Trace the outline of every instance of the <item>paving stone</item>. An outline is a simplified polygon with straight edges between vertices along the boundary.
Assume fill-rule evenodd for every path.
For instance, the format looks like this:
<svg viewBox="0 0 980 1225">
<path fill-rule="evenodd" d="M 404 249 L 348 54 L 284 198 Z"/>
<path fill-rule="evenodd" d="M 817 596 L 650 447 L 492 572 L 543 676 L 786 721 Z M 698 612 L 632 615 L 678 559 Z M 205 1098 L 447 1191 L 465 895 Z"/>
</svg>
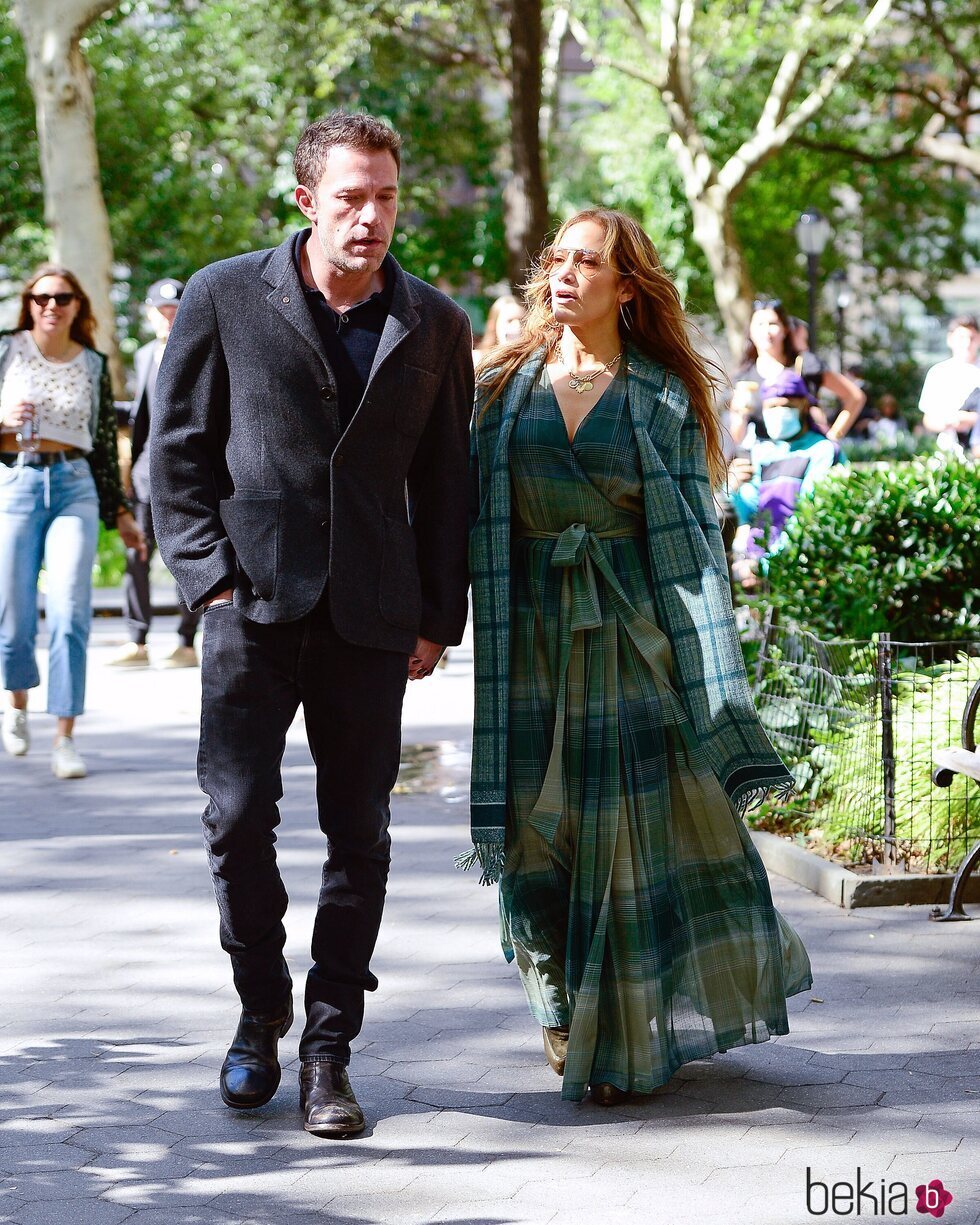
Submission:
<svg viewBox="0 0 980 1225">
<path fill-rule="evenodd" d="M 780 1094 L 780 1101 L 791 1102 L 813 1107 L 817 1109 L 832 1106 L 869 1106 L 877 1103 L 882 1097 L 882 1092 L 876 1089 L 842 1083 L 836 1084 L 789 1086 L 783 1089 Z"/>
<path fill-rule="evenodd" d="M 392 826 L 394 856 L 387 912 L 373 966 L 379 978 L 352 1061 L 352 1080 L 369 1117 L 366 1135 L 344 1143 L 319 1140 L 302 1131 L 296 1080 L 299 1025 L 282 1043 L 283 1085 L 269 1106 L 246 1114 L 223 1110 L 216 1095 L 216 1073 L 239 1015 L 199 840 L 201 799 L 193 779 L 199 676 L 155 671 L 126 677 L 101 666 L 123 631 L 111 622 L 94 628 L 84 746 L 93 770 L 66 807 L 41 758 L 28 757 L 21 787 L 25 814 L 0 811 L 5 867 L 18 889 L 0 892 L 0 966 L 4 967 L 4 1014 L 0 1022 L 0 1168 L 6 1183 L 48 1196 L 0 1209 L 18 1225 L 112 1225 L 124 1219 L 158 1225 L 384 1225 L 390 1222 L 520 1225 L 802 1225 L 803 1202 L 794 1188 L 808 1160 L 845 1169 L 858 1155 L 895 1170 L 948 1171 L 960 1208 L 977 1217 L 965 1187 L 979 1132 L 980 1027 L 974 1000 L 980 960 L 970 925 L 934 925 L 906 908 L 846 913 L 774 877 L 774 897 L 810 948 L 818 986 L 789 1002 L 791 1033 L 683 1067 L 667 1087 L 612 1110 L 562 1101 L 515 974 L 498 953 L 496 895 L 452 868 L 452 855 L 466 845 L 465 807 L 428 794 L 394 798 Z M 300 1006 L 323 844 L 313 811 L 313 776 L 300 719 L 287 736 L 279 852 L 290 903 L 286 947 Z M 465 653 L 450 668 L 406 696 L 407 745 L 456 720 L 448 736 L 465 743 L 471 698 Z M 175 623 L 164 619 L 153 633 L 165 642 Z M 118 710 L 126 710 L 129 736 L 119 737 Z"/>
<path fill-rule="evenodd" d="M 132 1212 L 128 1207 L 94 1199 L 77 1199 L 57 1202 L 35 1202 L 18 1211 L 15 1218 L 18 1225 L 115 1225 L 132 1217 Z"/>
</svg>

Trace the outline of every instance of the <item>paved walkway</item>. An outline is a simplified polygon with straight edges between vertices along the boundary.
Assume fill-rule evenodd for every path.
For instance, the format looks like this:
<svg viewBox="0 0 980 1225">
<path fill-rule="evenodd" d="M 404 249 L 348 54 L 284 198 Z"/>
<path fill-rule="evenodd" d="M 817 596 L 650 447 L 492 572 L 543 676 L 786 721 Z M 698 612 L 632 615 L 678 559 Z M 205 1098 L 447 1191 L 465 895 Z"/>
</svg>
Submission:
<svg viewBox="0 0 980 1225">
<path fill-rule="evenodd" d="M 446 671 L 409 691 L 405 741 L 407 766 L 393 818 L 394 860 L 389 903 L 374 968 L 381 979 L 350 1071 L 371 1124 L 364 1137 L 343 1143 L 315 1140 L 300 1130 L 295 1029 L 284 1042 L 284 1082 L 272 1104 L 250 1115 L 230 1112 L 216 1098 L 216 1073 L 237 1017 L 199 838 L 200 801 L 193 775 L 197 710 L 197 672 L 113 672 L 103 664 L 122 637 L 119 620 L 99 620 L 92 643 L 90 708 L 78 737 L 92 770 L 88 780 L 58 784 L 47 771 L 48 718 L 34 717 L 35 750 L 23 761 L 0 757 L 0 1220 L 25 1225 L 218 1225 L 395 1225 L 445 1221 L 458 1225 L 802 1225 L 827 1207 L 825 1186 L 861 1175 L 864 1196 L 855 1204 L 843 1185 L 822 1219 L 933 1220 L 916 1212 L 916 1186 L 938 1178 L 955 1197 L 942 1218 L 951 1225 L 980 1221 L 980 924 L 931 925 L 923 907 L 845 913 L 786 882 L 773 880 L 777 903 L 804 936 L 815 966 L 814 992 L 791 1001 L 791 1035 L 688 1067 L 657 1095 L 613 1110 L 561 1102 L 514 974 L 501 959 L 495 936 L 495 894 L 452 868 L 452 856 L 465 846 L 465 746 L 470 697 L 469 654 L 458 649 Z M 281 860 L 291 899 L 288 954 L 301 984 L 323 845 L 312 814 L 312 770 L 298 724 L 286 750 Z M 150 641 L 162 656 L 173 645 L 172 619 Z"/>
</svg>

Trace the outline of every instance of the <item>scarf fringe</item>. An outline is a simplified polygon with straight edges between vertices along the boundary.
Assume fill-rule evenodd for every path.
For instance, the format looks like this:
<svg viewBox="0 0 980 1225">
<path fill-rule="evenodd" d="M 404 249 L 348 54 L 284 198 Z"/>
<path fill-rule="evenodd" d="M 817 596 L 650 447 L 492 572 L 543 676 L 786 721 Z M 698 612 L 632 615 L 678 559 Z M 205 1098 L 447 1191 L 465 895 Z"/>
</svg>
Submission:
<svg viewBox="0 0 980 1225">
<path fill-rule="evenodd" d="M 766 783 L 753 787 L 749 787 L 739 793 L 732 801 L 739 818 L 744 820 L 748 813 L 758 808 L 768 799 L 780 803 L 790 799 L 796 789 L 794 779 L 790 779 L 776 783 Z"/>
<path fill-rule="evenodd" d="M 502 842 L 480 840 L 474 843 L 472 849 L 454 858 L 456 868 L 466 871 L 479 864 L 481 869 L 480 884 L 488 886 L 498 883 L 503 873 L 504 861 L 504 848 Z"/>
</svg>

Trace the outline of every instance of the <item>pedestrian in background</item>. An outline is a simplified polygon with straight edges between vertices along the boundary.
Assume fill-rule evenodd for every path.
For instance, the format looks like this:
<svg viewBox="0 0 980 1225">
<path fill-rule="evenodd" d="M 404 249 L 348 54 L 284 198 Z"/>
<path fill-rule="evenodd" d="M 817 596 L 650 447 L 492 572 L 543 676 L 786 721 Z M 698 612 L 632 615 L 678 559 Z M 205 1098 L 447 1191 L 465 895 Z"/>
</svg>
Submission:
<svg viewBox="0 0 980 1225">
<path fill-rule="evenodd" d="M 47 574 L 45 605 L 48 636 L 48 712 L 57 718 L 51 765 L 56 778 L 81 778 L 88 771 L 73 742 L 74 721 L 84 708 L 87 648 L 92 611 L 92 575 L 100 517 L 108 528 L 117 528 L 125 544 L 145 556 L 145 542 L 124 497 L 118 466 L 116 420 L 106 358 L 94 349 L 95 323 L 88 298 L 76 277 L 66 268 L 51 264 L 40 267 L 23 287 L 17 329 L 0 335 L 0 638 L 0 668 L 10 701 L 3 714 L 2 737 L 5 750 L 16 757 L 27 753 L 30 741 L 27 713 L 28 691 L 40 684 L 35 648 L 38 624 L 37 588 L 42 562 Z"/>
<path fill-rule="evenodd" d="M 809 347 L 809 326 L 804 320 L 790 315 L 791 341 L 797 355 L 794 368 L 803 379 L 812 398 L 811 417 L 815 428 L 833 441 L 838 441 L 857 427 L 863 433 L 864 426 L 871 416 L 870 412 L 865 415 L 867 396 L 863 387 L 853 375 L 853 371 L 838 372 L 831 369 Z M 819 401 L 819 394 L 822 389 L 831 393 L 840 404 L 839 410 L 829 423 Z"/>
<path fill-rule="evenodd" d="M 159 368 L 184 287 L 182 282 L 167 277 L 151 284 L 144 303 L 146 316 L 156 336 L 136 352 L 134 363 L 136 385 L 130 421 L 132 498 L 134 515 L 146 541 L 146 551 L 128 548 L 123 588 L 129 643 L 109 662 L 110 666 L 130 668 L 149 666 L 149 657 L 146 643 L 153 617 L 150 582 L 151 561 L 156 545 L 153 527 L 150 492 L 151 486 L 148 440 Z M 200 611 L 190 611 L 178 592 L 178 646 L 163 661 L 163 667 L 191 667 L 199 664 L 194 642 L 201 615 Z"/>
<path fill-rule="evenodd" d="M 506 294 L 495 299 L 489 310 L 484 331 L 474 351 L 474 360 L 478 363 L 490 352 L 499 345 L 515 340 L 519 337 L 525 314 L 525 306 L 512 294 Z"/>
<path fill-rule="evenodd" d="M 740 817 L 746 806 L 792 780 L 760 726 L 747 685 L 711 488 L 725 473 L 707 366 L 691 346 L 678 295 L 645 232 L 623 213 L 597 208 L 579 213 L 563 226 L 527 286 L 529 312 L 521 337 L 501 350 L 480 376 L 474 420 L 478 515 L 471 535 L 476 691 L 472 794 L 472 852 L 460 865 L 480 864 L 485 882 L 499 880 L 503 949 L 518 970 L 549 1061 L 564 1078 L 562 1098 L 610 1105 L 665 1084 L 681 1064 L 788 1031 L 785 998 L 810 986 L 809 960 L 797 936 L 774 910 L 766 873 Z"/>
<path fill-rule="evenodd" d="M 980 345 L 980 324 L 974 315 L 959 315 L 949 322 L 946 341 L 952 356 L 930 368 L 925 377 L 919 403 L 924 428 L 937 436 L 937 448 L 942 451 L 962 454 L 972 447 L 970 435 L 980 419 L 980 406 L 977 402 L 977 394 L 980 389 L 980 367 L 977 362 Z"/>
</svg>

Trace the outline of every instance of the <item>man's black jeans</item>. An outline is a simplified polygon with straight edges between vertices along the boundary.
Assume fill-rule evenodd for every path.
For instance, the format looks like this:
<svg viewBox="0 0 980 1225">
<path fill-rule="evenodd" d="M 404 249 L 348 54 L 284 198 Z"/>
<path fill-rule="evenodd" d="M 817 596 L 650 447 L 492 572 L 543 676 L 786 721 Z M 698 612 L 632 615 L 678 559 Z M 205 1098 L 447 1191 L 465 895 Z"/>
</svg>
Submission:
<svg viewBox="0 0 980 1225">
<path fill-rule="evenodd" d="M 264 625 L 249 621 L 228 603 L 205 611 L 202 662 L 202 713 L 198 771 L 200 786 L 210 800 L 202 818 L 220 915 L 221 945 L 231 956 L 235 984 L 245 1009 L 266 1013 L 282 1011 L 292 986 L 283 956 L 287 895 L 277 867 L 275 847 L 285 736 L 299 705 L 303 703 L 308 740 L 315 763 L 319 824 L 328 841 L 312 944 L 313 965 L 306 984 L 307 1023 L 300 1045 L 301 1058 L 349 1062 L 351 1042 L 363 1023 L 364 993 L 378 985 L 369 968 L 381 921 L 389 863 L 389 799 L 399 765 L 401 711 L 407 677 L 407 656 L 353 645 L 337 636 L 324 601 L 296 622 Z"/>
</svg>

